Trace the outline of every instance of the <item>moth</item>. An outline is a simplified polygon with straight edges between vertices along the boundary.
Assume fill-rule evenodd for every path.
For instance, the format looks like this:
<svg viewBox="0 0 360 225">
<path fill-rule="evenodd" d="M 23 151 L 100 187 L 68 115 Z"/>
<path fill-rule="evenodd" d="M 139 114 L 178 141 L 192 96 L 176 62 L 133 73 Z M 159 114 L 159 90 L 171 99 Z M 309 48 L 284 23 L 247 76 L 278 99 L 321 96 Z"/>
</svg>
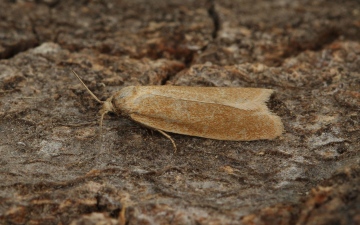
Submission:
<svg viewBox="0 0 360 225">
<path fill-rule="evenodd" d="M 110 112 L 126 117 L 142 125 L 158 131 L 171 141 L 176 151 L 176 145 L 173 139 L 166 132 L 206 138 L 218 140 L 241 141 L 248 141 L 266 139 L 270 140 L 280 136 L 283 132 L 283 126 L 280 117 L 271 112 L 266 105 L 266 103 L 273 92 L 271 89 L 255 88 L 221 87 L 199 87 L 177 86 L 131 86 L 125 87 L 115 93 L 105 101 L 101 101 L 93 94 L 76 73 L 72 71 L 82 84 L 95 100 L 102 104 L 100 124 L 102 126 L 104 115 Z"/>
</svg>

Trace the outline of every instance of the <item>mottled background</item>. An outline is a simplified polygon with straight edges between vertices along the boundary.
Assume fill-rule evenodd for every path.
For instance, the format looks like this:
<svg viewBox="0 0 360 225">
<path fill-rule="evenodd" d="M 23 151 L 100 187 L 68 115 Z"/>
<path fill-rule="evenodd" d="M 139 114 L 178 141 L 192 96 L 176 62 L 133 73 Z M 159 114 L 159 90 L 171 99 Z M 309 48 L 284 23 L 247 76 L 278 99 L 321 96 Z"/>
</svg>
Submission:
<svg viewBox="0 0 360 225">
<path fill-rule="evenodd" d="M 360 2 L 356 0 L 258 0 L 254 1 L 238 0 L 160 0 L 156 1 L 136 0 L 80 1 L 40 0 L 34 1 L 0 0 L 0 224 L 247 224 L 360 224 Z M 285 127 L 283 136 L 272 141 L 234 142 L 222 141 L 172 134 L 179 149 L 175 154 L 170 141 L 158 133 L 143 127 L 125 118 L 107 114 L 101 134 L 98 124 L 100 103 L 95 102 L 73 75 L 71 69 L 77 71 L 92 91 L 103 100 L 124 86 L 137 85 L 227 86 L 271 88 L 276 91 L 267 105 L 281 117 Z"/>
</svg>

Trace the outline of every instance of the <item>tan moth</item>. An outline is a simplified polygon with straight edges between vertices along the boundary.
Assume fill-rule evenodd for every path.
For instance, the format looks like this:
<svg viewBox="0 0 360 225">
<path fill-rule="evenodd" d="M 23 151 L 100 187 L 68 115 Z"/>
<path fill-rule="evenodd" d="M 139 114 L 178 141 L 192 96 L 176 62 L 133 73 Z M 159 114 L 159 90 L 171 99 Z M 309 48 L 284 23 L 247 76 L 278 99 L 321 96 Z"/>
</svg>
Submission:
<svg viewBox="0 0 360 225">
<path fill-rule="evenodd" d="M 176 151 L 176 145 L 174 141 L 166 132 L 188 135 L 219 140 L 242 141 L 248 141 L 264 139 L 273 139 L 281 135 L 283 131 L 283 125 L 280 118 L 269 110 L 265 103 L 273 92 L 271 89 L 253 88 L 221 87 L 198 87 L 176 86 L 131 86 L 125 87 L 115 93 L 105 101 L 99 100 L 87 87 L 78 75 L 72 71 L 96 101 L 102 104 L 100 126 L 102 126 L 103 117 L 107 112 L 112 112 L 118 115 L 125 116 L 138 123 L 158 131 L 165 136 L 170 139 Z"/>
</svg>

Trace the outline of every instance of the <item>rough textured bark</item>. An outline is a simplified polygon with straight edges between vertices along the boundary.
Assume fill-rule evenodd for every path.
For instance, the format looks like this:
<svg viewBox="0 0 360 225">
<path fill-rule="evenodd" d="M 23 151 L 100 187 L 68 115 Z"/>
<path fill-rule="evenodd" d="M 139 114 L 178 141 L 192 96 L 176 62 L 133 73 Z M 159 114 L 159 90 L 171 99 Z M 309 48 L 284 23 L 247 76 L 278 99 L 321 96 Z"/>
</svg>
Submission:
<svg viewBox="0 0 360 225">
<path fill-rule="evenodd" d="M 0 181 L 0 224 L 7 224 L 244 224 L 360 224 L 360 218 L 360 20 L 360 1 L 295 1 L 291 0 L 259 1 L 192 1 L 188 0 L 150 1 L 137 0 L 111 1 L 0 1 Z M 272 111 L 281 117 L 286 129 L 282 137 L 271 141 L 236 142 L 215 140 L 171 134 L 179 149 L 175 154 L 170 142 L 161 135 L 138 125 L 125 118 L 108 115 L 100 132 L 98 110 L 100 105 L 91 97 L 71 73 L 71 69 L 77 70 L 91 90 L 103 100 L 122 87 L 136 85 L 226 86 L 268 88 L 276 90 L 268 104 Z"/>
</svg>

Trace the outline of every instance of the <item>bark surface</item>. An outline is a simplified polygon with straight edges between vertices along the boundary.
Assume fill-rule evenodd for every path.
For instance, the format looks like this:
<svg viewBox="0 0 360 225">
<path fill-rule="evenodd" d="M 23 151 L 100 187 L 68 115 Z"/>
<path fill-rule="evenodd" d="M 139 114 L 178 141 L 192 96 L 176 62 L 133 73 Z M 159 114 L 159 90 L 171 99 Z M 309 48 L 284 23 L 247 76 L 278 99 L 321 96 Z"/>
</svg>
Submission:
<svg viewBox="0 0 360 225">
<path fill-rule="evenodd" d="M 360 224 L 360 2 L 353 0 L 337 1 L 314 0 L 234 1 L 188 0 L 150 1 L 142 0 L 74 1 L 66 0 L 12 1 L 0 0 L 0 181 L 0 224 L 273 224 Z M 174 134 L 170 134 L 178 146 L 178 152 L 174 152 L 171 142 L 166 138 L 125 118 L 107 115 L 101 131 L 99 127 L 99 104 L 90 96 L 70 70 L 76 70 L 94 94 L 104 100 L 123 87 L 133 85 L 159 85 L 253 87 L 274 89 L 275 93 L 267 103 L 272 111 L 281 117 L 285 131 L 280 139 L 246 142 L 220 141 Z"/>
</svg>

